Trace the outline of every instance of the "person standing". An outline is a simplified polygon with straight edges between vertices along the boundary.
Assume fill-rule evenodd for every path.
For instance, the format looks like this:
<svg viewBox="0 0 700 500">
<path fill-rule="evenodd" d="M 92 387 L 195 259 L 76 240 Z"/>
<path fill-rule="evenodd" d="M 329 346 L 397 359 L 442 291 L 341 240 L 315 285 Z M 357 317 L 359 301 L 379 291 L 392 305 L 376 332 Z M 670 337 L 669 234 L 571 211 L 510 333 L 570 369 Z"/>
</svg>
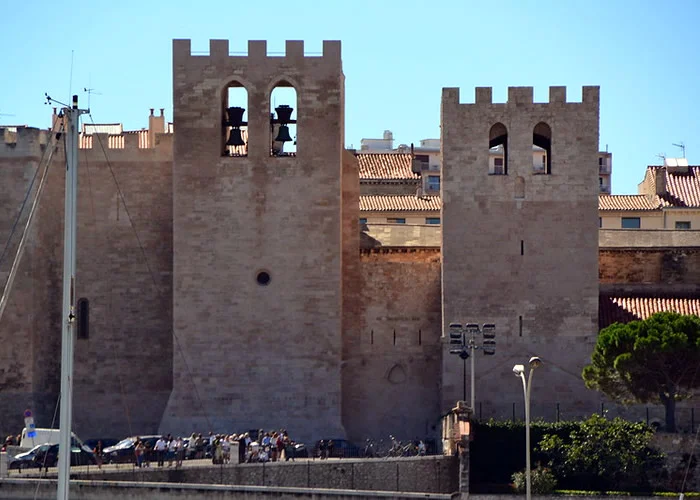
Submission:
<svg viewBox="0 0 700 500">
<path fill-rule="evenodd" d="M 143 463 L 143 459 L 145 451 L 145 447 L 143 444 L 143 442 L 137 439 L 136 443 L 135 444 L 134 450 L 136 462 L 137 467 L 141 468 Z"/>
<path fill-rule="evenodd" d="M 167 458 L 168 462 L 168 467 L 171 467 L 174 459 L 176 458 L 176 450 L 177 440 L 174 438 L 170 437 L 168 444 Z"/>
<path fill-rule="evenodd" d="M 175 445 L 175 454 L 176 460 L 175 467 L 178 468 L 182 467 L 182 463 L 185 455 L 184 443 L 181 437 L 177 437 Z"/>
<path fill-rule="evenodd" d="M 98 468 L 100 470 L 103 462 L 103 447 L 102 442 L 100 439 L 93 450 L 93 451 Z"/>
<path fill-rule="evenodd" d="M 162 467 L 164 464 L 165 454 L 168 447 L 168 443 L 162 435 L 156 442 L 154 446 L 154 450 L 156 453 L 158 467 Z"/>
</svg>

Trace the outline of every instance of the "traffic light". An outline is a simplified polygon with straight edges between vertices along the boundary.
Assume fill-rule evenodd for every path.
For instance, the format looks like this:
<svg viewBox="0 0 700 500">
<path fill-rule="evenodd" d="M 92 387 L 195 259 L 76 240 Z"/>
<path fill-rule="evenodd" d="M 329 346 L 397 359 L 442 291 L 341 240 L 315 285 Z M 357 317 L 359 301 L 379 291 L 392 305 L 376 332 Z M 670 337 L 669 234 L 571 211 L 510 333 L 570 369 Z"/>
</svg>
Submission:
<svg viewBox="0 0 700 500">
<path fill-rule="evenodd" d="M 449 323 L 449 341 L 450 345 L 458 345 L 462 346 L 464 342 L 463 343 L 463 338 L 462 325 L 458 323 Z"/>
<path fill-rule="evenodd" d="M 483 342 L 483 350 L 485 355 L 494 355 L 496 350 L 496 341 L 492 339 L 485 339 Z"/>
<path fill-rule="evenodd" d="M 495 337 L 495 328 L 496 330 L 495 324 L 492 324 L 488 323 L 490 324 L 484 324 L 482 328 L 482 332 L 484 340 L 485 339 L 494 339 Z"/>
</svg>

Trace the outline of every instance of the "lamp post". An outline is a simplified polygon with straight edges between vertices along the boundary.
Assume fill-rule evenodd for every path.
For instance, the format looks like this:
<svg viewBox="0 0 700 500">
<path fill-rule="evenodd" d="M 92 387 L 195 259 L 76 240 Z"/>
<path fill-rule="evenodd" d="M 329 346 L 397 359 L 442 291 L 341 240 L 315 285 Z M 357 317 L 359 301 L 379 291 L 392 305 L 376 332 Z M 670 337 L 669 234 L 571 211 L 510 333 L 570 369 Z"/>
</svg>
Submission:
<svg viewBox="0 0 700 500">
<path fill-rule="evenodd" d="M 529 361 L 530 370 L 526 382 L 525 373 L 525 369 L 524 365 L 520 364 L 513 366 L 513 372 L 516 377 L 520 377 L 522 381 L 523 387 L 525 410 L 526 438 L 526 500 L 531 500 L 531 474 L 530 451 L 530 400 L 532 376 L 535 369 L 542 365 L 542 360 L 538 357 L 531 357 Z"/>
<path fill-rule="evenodd" d="M 494 355 L 496 346 L 495 337 L 495 325 L 490 323 L 481 325 L 474 323 L 468 323 L 464 325 L 460 323 L 450 323 L 449 330 L 450 354 L 458 355 L 463 361 L 463 400 L 466 400 L 466 359 L 470 357 L 470 352 L 481 348 L 485 355 Z M 475 399 L 475 374 L 474 353 L 472 352 L 470 364 L 471 368 L 471 386 L 470 403 L 472 412 L 474 411 Z M 476 339 L 477 335 L 483 335 L 483 345 L 479 346 Z"/>
</svg>

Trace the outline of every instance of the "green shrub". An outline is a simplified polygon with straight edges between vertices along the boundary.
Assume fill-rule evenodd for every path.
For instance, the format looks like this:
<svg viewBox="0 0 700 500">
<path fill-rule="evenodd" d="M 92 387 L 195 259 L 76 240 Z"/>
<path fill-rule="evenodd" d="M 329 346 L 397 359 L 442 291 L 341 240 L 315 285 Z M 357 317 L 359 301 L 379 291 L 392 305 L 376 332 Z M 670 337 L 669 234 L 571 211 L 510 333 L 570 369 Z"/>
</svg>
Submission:
<svg viewBox="0 0 700 500">
<path fill-rule="evenodd" d="M 531 471 L 531 492 L 538 494 L 549 494 L 555 491 L 557 481 L 552 471 L 549 469 L 538 466 L 537 468 Z M 512 475 L 513 486 L 517 493 L 524 493 L 526 490 L 526 475 L 524 470 L 520 472 L 517 472 Z"/>
<path fill-rule="evenodd" d="M 651 491 L 649 480 L 654 470 L 658 469 L 663 457 L 649 446 L 652 431 L 648 426 L 619 419 L 608 419 L 595 415 L 586 420 L 555 423 L 533 422 L 531 426 L 532 464 L 542 464 L 551 470 L 560 488 L 574 490 L 612 490 Z M 495 486 L 514 482 L 513 474 L 525 468 L 525 427 L 523 422 L 499 421 L 486 422 L 472 422 L 473 439 L 470 443 L 470 485 L 475 493 L 490 493 L 495 491 Z"/>
</svg>

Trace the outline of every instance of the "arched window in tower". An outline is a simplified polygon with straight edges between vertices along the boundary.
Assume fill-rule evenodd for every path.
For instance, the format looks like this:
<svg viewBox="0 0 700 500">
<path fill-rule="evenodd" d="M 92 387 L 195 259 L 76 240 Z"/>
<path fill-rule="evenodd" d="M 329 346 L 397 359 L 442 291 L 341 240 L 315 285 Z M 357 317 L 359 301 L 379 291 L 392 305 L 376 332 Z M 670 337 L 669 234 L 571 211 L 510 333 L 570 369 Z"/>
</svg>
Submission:
<svg viewBox="0 0 700 500">
<path fill-rule="evenodd" d="M 489 133 L 489 175 L 507 175 L 508 171 L 508 133 L 505 125 L 499 122 L 492 126 Z"/>
<path fill-rule="evenodd" d="M 294 87 L 289 83 L 285 81 L 280 81 L 273 89 L 270 96 L 270 154 L 277 157 L 288 156 L 295 156 L 297 148 L 297 115 L 296 111 L 297 105 L 297 93 Z"/>
<path fill-rule="evenodd" d="M 222 100 L 222 131 L 221 135 L 222 151 L 223 156 L 243 157 L 247 156 L 248 146 L 248 135 L 247 118 L 248 96 L 247 91 L 243 85 L 235 81 L 230 83 L 224 90 L 224 94 Z"/>
<path fill-rule="evenodd" d="M 551 174 L 551 129 L 546 123 L 540 122 L 534 127 L 533 134 L 533 173 L 536 174 L 546 175 Z"/>
</svg>

